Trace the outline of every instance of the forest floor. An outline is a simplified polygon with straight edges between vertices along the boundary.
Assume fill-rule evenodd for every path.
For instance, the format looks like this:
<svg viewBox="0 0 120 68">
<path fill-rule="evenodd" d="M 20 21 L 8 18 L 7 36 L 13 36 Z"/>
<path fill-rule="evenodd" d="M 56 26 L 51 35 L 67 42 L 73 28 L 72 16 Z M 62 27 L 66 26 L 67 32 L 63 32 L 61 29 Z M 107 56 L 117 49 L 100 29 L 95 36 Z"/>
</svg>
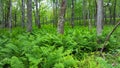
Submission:
<svg viewBox="0 0 120 68">
<path fill-rule="evenodd" d="M 32 32 L 30 33 L 27 32 L 23 29 L 22 31 L 21 28 L 13 28 L 12 33 L 9 32 L 8 29 L 4 29 L 0 30 L 0 68 L 10 67 L 13 68 L 120 68 L 120 27 L 113 33 L 108 42 L 103 52 L 104 56 L 104 57 L 100 55 L 100 49 L 101 49 L 106 37 L 113 27 L 111 26 L 105 26 L 103 32 L 102 36 L 98 37 L 96 35 L 96 29 L 94 28 L 91 29 L 93 30 L 89 30 L 88 27 L 78 26 L 74 27 L 76 28 L 65 27 L 65 31 L 64 35 L 59 35 L 56 30 L 56 28 L 54 28 L 51 26 L 44 26 L 40 29 L 34 28 Z M 100 41 L 98 44 L 97 39 L 101 40 Z"/>
</svg>

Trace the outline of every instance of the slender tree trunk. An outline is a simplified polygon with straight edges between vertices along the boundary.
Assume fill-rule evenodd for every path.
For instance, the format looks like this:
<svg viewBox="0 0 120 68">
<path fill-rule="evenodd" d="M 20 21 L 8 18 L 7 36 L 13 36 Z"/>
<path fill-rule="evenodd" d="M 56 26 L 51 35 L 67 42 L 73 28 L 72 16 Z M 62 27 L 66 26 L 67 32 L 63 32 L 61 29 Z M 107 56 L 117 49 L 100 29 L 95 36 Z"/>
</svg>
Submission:
<svg viewBox="0 0 120 68">
<path fill-rule="evenodd" d="M 52 6 L 53 8 L 53 27 L 54 27 L 56 22 L 55 21 L 55 0 L 53 0 Z"/>
<path fill-rule="evenodd" d="M 59 16 L 58 23 L 58 27 L 57 30 L 58 28 L 58 33 L 63 34 L 64 34 L 64 27 L 65 17 L 66 5 L 66 0 L 62 0 L 61 5 L 60 13 Z"/>
<path fill-rule="evenodd" d="M 32 0 L 27 0 L 27 31 L 30 32 L 32 31 Z"/>
<path fill-rule="evenodd" d="M 3 8 L 2 4 L 2 1 L 0 0 L 0 28 L 3 27 L 3 13 L 2 6 Z"/>
<path fill-rule="evenodd" d="M 107 24 L 107 14 L 106 13 L 107 7 L 105 5 L 104 10 L 104 21 L 103 26 L 106 22 Z"/>
<path fill-rule="evenodd" d="M 113 16 L 113 24 L 117 23 L 116 22 L 116 6 L 117 0 L 114 0 L 114 5 Z"/>
<path fill-rule="evenodd" d="M 13 1 L 9 0 L 9 19 L 8 23 L 9 21 L 9 27 L 11 33 L 12 30 L 12 2 Z"/>
<path fill-rule="evenodd" d="M 97 25 L 96 21 L 97 23 L 97 2 L 98 1 L 94 0 L 95 2 L 95 6 L 94 13 L 95 11 L 94 16 L 94 25 L 96 26 Z"/>
<path fill-rule="evenodd" d="M 88 22 L 89 30 L 93 29 L 92 28 L 92 22 L 91 24 L 92 20 L 91 9 L 91 2 L 89 0 L 89 5 L 87 6 L 89 6 L 87 11 L 88 11 L 87 17 L 88 15 L 87 19 L 88 17 Z"/>
<path fill-rule="evenodd" d="M 6 4 L 4 8 L 6 9 L 4 10 L 5 16 L 5 27 L 9 27 L 10 21 L 9 23 L 10 19 L 9 21 L 10 15 L 11 5 L 10 0 L 9 0 L 5 3 L 7 3 L 7 6 Z"/>
<path fill-rule="evenodd" d="M 58 12 L 58 0 L 53 0 L 53 28 L 54 26 L 57 27 L 58 15 L 57 10 Z"/>
<path fill-rule="evenodd" d="M 0 25 L 2 22 L 2 7 L 1 0 L 0 1 Z"/>
<path fill-rule="evenodd" d="M 90 10 L 88 10 L 88 17 L 89 29 L 90 31 L 92 29 L 92 25 L 90 17 Z"/>
<path fill-rule="evenodd" d="M 97 0 L 97 36 L 103 35 L 102 34 L 102 29 L 103 17 L 103 0 Z"/>
<path fill-rule="evenodd" d="M 35 19 L 37 23 L 38 28 L 41 28 L 40 21 L 40 19 L 38 7 L 38 0 L 35 0 L 36 10 L 36 14 L 35 15 L 36 19 Z"/>
<path fill-rule="evenodd" d="M 56 22 L 55 26 L 57 27 L 58 15 L 58 0 L 56 0 L 55 5 L 55 22 Z"/>
<path fill-rule="evenodd" d="M 112 9 L 110 5 L 109 7 L 109 15 L 110 19 L 109 24 L 113 23 L 112 22 Z M 109 4 L 111 1 L 112 0 L 109 0 Z"/>
<path fill-rule="evenodd" d="M 15 28 L 17 26 L 16 22 L 17 24 L 17 11 L 15 9 L 14 18 L 14 24 Z"/>
<path fill-rule="evenodd" d="M 24 29 L 25 25 L 25 0 L 22 0 L 22 19 L 21 17 L 22 21 L 22 26 Z"/>
<path fill-rule="evenodd" d="M 83 21 L 85 27 L 86 25 L 86 21 L 87 23 L 86 18 L 86 2 L 87 1 L 83 0 Z"/>
<path fill-rule="evenodd" d="M 101 55 L 104 49 L 107 45 L 107 43 L 109 40 L 114 31 L 115 31 L 120 24 L 120 22 L 118 22 L 114 27 L 112 30 L 107 36 L 105 40 L 102 48 L 101 49 Z"/>
<path fill-rule="evenodd" d="M 71 15 L 71 25 L 73 29 L 74 26 L 74 0 L 72 0 L 71 9 L 72 10 Z"/>
</svg>

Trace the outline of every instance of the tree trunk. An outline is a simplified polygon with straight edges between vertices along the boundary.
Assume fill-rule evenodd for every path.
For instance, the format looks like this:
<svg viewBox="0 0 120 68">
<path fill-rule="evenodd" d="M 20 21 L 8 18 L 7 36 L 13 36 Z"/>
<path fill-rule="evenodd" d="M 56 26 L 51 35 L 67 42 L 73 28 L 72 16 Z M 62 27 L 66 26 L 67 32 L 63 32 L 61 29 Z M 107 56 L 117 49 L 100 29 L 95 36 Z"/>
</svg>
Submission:
<svg viewBox="0 0 120 68">
<path fill-rule="evenodd" d="M 30 32 L 32 31 L 32 0 L 27 0 L 27 31 Z"/>
<path fill-rule="evenodd" d="M 56 7 L 55 12 L 55 22 L 56 22 L 55 26 L 57 27 L 58 15 L 58 0 L 56 0 L 55 5 L 55 9 Z"/>
<path fill-rule="evenodd" d="M 12 4 L 11 0 L 9 0 L 9 19 L 8 23 L 9 21 L 9 27 L 11 33 L 12 30 Z"/>
<path fill-rule="evenodd" d="M 90 10 L 88 8 L 88 17 L 89 29 L 90 31 L 92 29 L 92 25 L 90 17 Z"/>
<path fill-rule="evenodd" d="M 22 0 L 22 26 L 24 29 L 25 25 L 25 0 Z"/>
<path fill-rule="evenodd" d="M 95 5 L 94 14 L 94 25 L 96 26 L 97 25 L 96 21 L 97 23 L 97 2 L 98 1 L 94 0 L 95 1 Z"/>
<path fill-rule="evenodd" d="M 57 27 L 58 15 L 57 11 L 58 9 L 58 0 L 53 0 L 53 28 L 54 26 Z"/>
<path fill-rule="evenodd" d="M 103 17 L 103 0 L 97 0 L 97 36 L 103 35 L 102 34 L 102 29 Z"/>
<path fill-rule="evenodd" d="M 17 11 L 15 11 L 14 16 L 14 24 L 15 28 L 17 26 L 16 22 L 17 24 Z"/>
<path fill-rule="evenodd" d="M 105 5 L 104 10 L 104 21 L 103 25 L 107 23 L 107 14 L 106 13 L 107 7 Z"/>
<path fill-rule="evenodd" d="M 1 0 L 0 1 L 0 25 L 2 22 L 2 7 Z"/>
<path fill-rule="evenodd" d="M 66 0 L 62 0 L 61 5 L 60 13 L 59 16 L 58 23 L 58 27 L 57 30 L 58 28 L 58 33 L 63 34 L 64 34 L 64 27 L 65 17 L 66 5 Z"/>
<path fill-rule="evenodd" d="M 104 49 L 107 45 L 107 43 L 109 40 L 114 31 L 115 31 L 120 24 L 120 22 L 118 22 L 114 27 L 112 30 L 107 36 L 105 40 L 102 48 L 101 49 L 101 55 Z"/>
<path fill-rule="evenodd" d="M 36 20 L 38 28 L 41 28 L 40 21 L 40 19 L 38 7 L 38 0 L 35 0 L 36 10 L 35 17 L 36 17 L 35 21 Z"/>
<path fill-rule="evenodd" d="M 71 9 L 72 7 L 71 11 L 72 9 L 71 16 L 71 25 L 73 29 L 74 25 L 74 0 L 72 0 Z"/>
<path fill-rule="evenodd" d="M 86 25 L 86 21 L 87 23 L 86 16 L 86 2 L 87 1 L 83 0 L 83 21 L 85 27 Z"/>
<path fill-rule="evenodd" d="M 51 1 L 54 3 L 52 3 L 53 11 L 53 27 L 54 27 L 56 23 L 55 20 L 55 0 Z"/>
<path fill-rule="evenodd" d="M 113 24 L 117 23 L 116 22 L 116 6 L 117 0 L 114 0 L 114 5 L 113 16 Z"/>
</svg>

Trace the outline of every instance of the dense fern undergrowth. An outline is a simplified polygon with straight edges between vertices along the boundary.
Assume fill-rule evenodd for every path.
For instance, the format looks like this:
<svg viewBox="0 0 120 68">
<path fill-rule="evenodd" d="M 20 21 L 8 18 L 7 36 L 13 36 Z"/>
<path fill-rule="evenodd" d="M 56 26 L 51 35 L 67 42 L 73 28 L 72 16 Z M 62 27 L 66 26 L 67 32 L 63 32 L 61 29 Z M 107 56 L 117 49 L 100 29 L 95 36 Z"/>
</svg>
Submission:
<svg viewBox="0 0 120 68">
<path fill-rule="evenodd" d="M 104 42 L 106 35 L 110 32 L 113 27 L 111 26 L 105 26 L 104 30 L 103 31 L 103 35 L 99 37 L 96 36 L 96 32 L 95 28 L 92 28 L 92 30 L 88 30 L 88 27 L 86 27 L 78 26 L 73 29 L 69 27 L 65 27 L 65 31 L 64 35 L 60 35 L 56 33 L 56 28 L 52 28 L 52 26 L 44 26 L 40 29 L 34 28 L 32 32 L 33 33 L 28 33 L 23 29 L 22 31 L 21 28 L 13 28 L 12 33 L 9 32 L 8 29 L 4 29 L 0 30 L 0 68 L 120 68 L 120 28 L 117 29 L 113 34 L 108 42 L 106 47 L 105 48 L 103 53 L 104 55 L 104 57 L 101 56 L 99 52 L 102 47 L 102 45 Z M 100 39 L 99 44 L 97 40 L 97 39 Z"/>
</svg>

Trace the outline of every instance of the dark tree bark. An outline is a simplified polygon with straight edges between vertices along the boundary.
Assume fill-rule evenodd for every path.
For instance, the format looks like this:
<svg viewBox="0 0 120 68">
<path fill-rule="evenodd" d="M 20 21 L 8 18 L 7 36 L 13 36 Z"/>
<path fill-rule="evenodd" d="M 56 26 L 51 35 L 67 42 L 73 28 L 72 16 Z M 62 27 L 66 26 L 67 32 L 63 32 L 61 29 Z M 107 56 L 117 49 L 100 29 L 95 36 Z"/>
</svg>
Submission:
<svg viewBox="0 0 120 68">
<path fill-rule="evenodd" d="M 73 29 L 74 26 L 74 1 L 76 0 L 72 0 L 71 7 L 71 12 L 72 10 L 71 15 L 71 25 Z"/>
<path fill-rule="evenodd" d="M 52 7 L 53 5 L 53 27 L 54 27 L 56 23 L 55 20 L 55 0 L 53 0 Z"/>
<path fill-rule="evenodd" d="M 83 22 L 85 27 L 87 22 L 86 17 L 86 2 L 87 1 L 83 0 Z"/>
<path fill-rule="evenodd" d="M 12 30 L 12 4 L 11 0 L 9 0 L 9 19 L 8 23 L 9 21 L 9 27 L 11 33 Z"/>
<path fill-rule="evenodd" d="M 103 26 L 106 22 L 107 24 L 107 13 L 106 15 L 107 6 L 104 6 L 104 21 Z"/>
<path fill-rule="evenodd" d="M 97 23 L 97 2 L 98 1 L 94 0 L 95 5 L 94 14 L 94 23 L 95 27 L 97 25 L 96 21 Z"/>
<path fill-rule="evenodd" d="M 109 24 L 113 23 L 112 22 L 112 9 L 110 5 L 109 6 L 109 14 L 110 20 Z M 109 0 L 109 4 L 111 1 L 112 0 Z"/>
<path fill-rule="evenodd" d="M 2 22 L 2 7 L 1 0 L 0 1 L 0 25 Z"/>
<path fill-rule="evenodd" d="M 25 0 L 22 0 L 22 10 L 21 8 L 22 12 L 22 26 L 24 29 L 25 25 Z"/>
<path fill-rule="evenodd" d="M 114 5 L 113 16 L 113 24 L 117 23 L 116 22 L 116 6 L 117 0 L 114 0 Z"/>
<path fill-rule="evenodd" d="M 16 28 L 17 24 L 17 10 L 16 12 L 17 8 L 14 13 L 14 25 Z"/>
<path fill-rule="evenodd" d="M 56 24 L 55 24 L 57 28 L 58 15 L 58 0 L 56 0 L 55 5 L 55 20 Z"/>
<path fill-rule="evenodd" d="M 4 26 L 4 12 L 3 8 L 4 8 L 3 0 L 0 0 L 0 22 L 2 29 Z"/>
<path fill-rule="evenodd" d="M 27 31 L 30 32 L 32 31 L 32 0 L 27 0 Z"/>
<path fill-rule="evenodd" d="M 40 21 L 40 17 L 38 7 L 38 0 L 35 0 L 36 10 L 35 17 L 36 17 L 35 21 L 36 19 L 35 23 L 36 21 L 38 28 L 41 28 Z"/>
<path fill-rule="evenodd" d="M 58 15 L 58 0 L 53 0 L 53 28 L 54 26 L 57 27 Z"/>
<path fill-rule="evenodd" d="M 61 5 L 60 13 L 59 16 L 58 23 L 58 27 L 57 30 L 58 28 L 58 33 L 63 34 L 64 34 L 64 27 L 65 17 L 66 5 L 66 0 L 62 0 Z"/>
</svg>

